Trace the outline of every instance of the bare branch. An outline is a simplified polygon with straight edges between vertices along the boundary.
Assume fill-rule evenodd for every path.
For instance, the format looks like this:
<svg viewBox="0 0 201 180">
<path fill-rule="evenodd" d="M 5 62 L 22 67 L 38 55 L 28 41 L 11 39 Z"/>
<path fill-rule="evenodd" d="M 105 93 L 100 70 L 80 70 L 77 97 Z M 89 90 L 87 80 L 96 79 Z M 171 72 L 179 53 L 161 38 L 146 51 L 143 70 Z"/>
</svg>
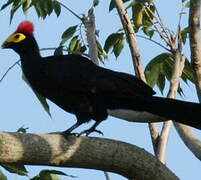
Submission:
<svg viewBox="0 0 201 180">
<path fill-rule="evenodd" d="M 167 51 L 172 52 L 172 51 L 164 46 L 158 42 L 150 38 L 140 35 L 136 35 L 136 36 L 150 41 L 158 45 L 163 48 Z"/>
<path fill-rule="evenodd" d="M 185 144 L 194 155 L 200 160 L 201 160 L 201 142 L 198 138 L 194 132 L 191 127 L 184 125 L 174 122 L 175 127 L 179 135 Z"/>
<path fill-rule="evenodd" d="M 98 54 L 96 42 L 96 32 L 95 19 L 94 12 L 93 8 L 91 8 L 88 13 L 88 16 L 84 16 L 82 19 L 84 26 L 85 24 L 86 32 L 87 40 L 89 48 L 89 56 L 92 61 L 97 65 L 99 65 L 98 56 Z"/>
<path fill-rule="evenodd" d="M 129 17 L 127 12 L 123 4 L 122 0 L 114 0 L 119 15 L 127 38 L 130 49 L 131 54 L 134 66 L 135 73 L 137 77 L 138 77 L 145 82 L 146 82 L 145 76 L 144 74 L 142 62 L 140 54 L 140 51 L 137 42 L 136 34 L 135 33 Z M 158 130 L 156 124 L 151 124 L 149 125 L 150 129 L 150 132 L 153 144 L 153 146 L 157 144 L 157 141 L 156 134 L 158 134 Z M 154 149 L 156 148 L 155 146 Z"/>
<path fill-rule="evenodd" d="M 19 63 L 20 60 L 17 61 L 6 70 L 8 71 L 5 72 L 0 80 L 0 84 L 2 82 L 5 77 L 12 68 Z"/>
<path fill-rule="evenodd" d="M 59 4 L 64 8 L 67 10 L 76 17 L 80 20 L 82 21 L 82 18 L 78 15 L 72 10 L 69 8 L 64 4 L 57 0 L 51 0 L 57 2 Z"/>
<path fill-rule="evenodd" d="M 65 136 L 58 134 L 37 134 L 15 133 L 0 132 L 0 163 L 12 163 L 30 165 L 43 165 L 65 167 L 74 167 L 96 169 L 116 173 L 121 175 L 130 179 L 139 179 L 148 180 L 152 179 L 157 180 L 178 180 L 178 178 L 165 166 L 161 163 L 152 155 L 143 149 L 133 145 L 118 141 L 108 139 L 91 137 L 85 137 Z"/>
<path fill-rule="evenodd" d="M 191 61 L 193 65 L 194 71 L 194 76 L 196 81 L 196 85 L 197 93 L 200 103 L 201 101 L 201 52 L 201 44 L 200 25 L 200 9 L 201 1 L 199 0 L 191 0 L 190 4 L 189 21 L 189 28 L 190 32 L 189 35 L 190 39 L 191 57 Z M 197 158 L 201 160 L 201 141 L 197 138 L 195 134 L 190 127 L 181 124 L 175 123 L 174 122 L 177 131 L 182 139 L 183 141 L 189 149 Z"/>
<path fill-rule="evenodd" d="M 179 80 L 182 73 L 184 66 L 185 58 L 186 57 L 181 55 L 179 50 L 175 52 L 174 57 L 174 67 L 170 83 L 170 88 L 167 97 L 170 98 L 175 98 L 176 96 L 177 91 L 179 84 Z M 171 127 L 172 127 L 172 121 L 168 121 L 164 123 L 159 140 L 157 155 L 157 156 L 161 162 L 165 163 L 166 159 L 165 161 L 166 156 L 167 146 L 169 136 Z"/>
</svg>

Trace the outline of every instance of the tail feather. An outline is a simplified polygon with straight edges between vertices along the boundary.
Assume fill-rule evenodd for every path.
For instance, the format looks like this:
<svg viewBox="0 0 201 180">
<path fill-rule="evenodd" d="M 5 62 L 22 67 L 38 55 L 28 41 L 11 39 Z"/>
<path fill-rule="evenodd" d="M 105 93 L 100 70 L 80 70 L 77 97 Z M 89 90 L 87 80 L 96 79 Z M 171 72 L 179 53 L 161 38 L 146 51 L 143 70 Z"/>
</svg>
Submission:
<svg viewBox="0 0 201 180">
<path fill-rule="evenodd" d="M 176 121 L 176 122 L 191 126 L 195 128 L 201 129 L 201 104 L 189 102 L 182 101 L 173 99 L 157 97 L 151 97 L 151 98 L 147 104 L 146 109 L 148 112 L 159 115 L 160 116 L 165 117 L 172 120 Z"/>
<path fill-rule="evenodd" d="M 201 104 L 189 102 L 178 100 L 166 98 L 151 96 L 152 97 L 148 96 L 140 97 L 142 96 L 128 97 L 111 96 L 105 99 L 105 101 L 109 110 L 121 109 L 139 111 L 146 111 L 153 114 L 181 123 L 201 130 Z"/>
</svg>

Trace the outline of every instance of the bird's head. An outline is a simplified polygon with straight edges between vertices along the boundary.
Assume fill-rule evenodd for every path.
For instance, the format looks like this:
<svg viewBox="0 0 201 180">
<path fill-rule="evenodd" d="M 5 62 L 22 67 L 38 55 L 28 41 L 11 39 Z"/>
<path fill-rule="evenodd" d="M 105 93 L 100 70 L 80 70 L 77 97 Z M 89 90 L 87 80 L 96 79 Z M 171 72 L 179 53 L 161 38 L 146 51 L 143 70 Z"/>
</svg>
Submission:
<svg viewBox="0 0 201 180">
<path fill-rule="evenodd" d="M 12 49 L 17 52 L 17 53 L 21 55 L 24 54 L 28 53 L 32 53 L 33 49 L 34 51 L 38 51 L 38 46 L 35 39 L 33 35 L 34 30 L 34 26 L 31 22 L 27 21 L 24 21 L 20 23 L 16 31 L 7 38 L 2 45 L 2 48 L 8 48 Z"/>
</svg>

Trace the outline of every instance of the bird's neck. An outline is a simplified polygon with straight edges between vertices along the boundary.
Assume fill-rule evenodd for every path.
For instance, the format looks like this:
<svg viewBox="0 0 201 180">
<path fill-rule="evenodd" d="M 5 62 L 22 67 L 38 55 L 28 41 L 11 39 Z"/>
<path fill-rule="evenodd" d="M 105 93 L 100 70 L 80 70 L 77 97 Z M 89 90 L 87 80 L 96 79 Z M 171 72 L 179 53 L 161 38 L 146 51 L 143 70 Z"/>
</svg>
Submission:
<svg viewBox="0 0 201 180">
<path fill-rule="evenodd" d="M 20 49 L 20 51 L 18 51 L 18 53 L 20 56 L 21 60 L 23 60 L 30 61 L 35 59 L 36 60 L 40 60 L 41 57 L 40 52 L 38 47 L 36 46 L 37 47 L 33 47 L 29 49 Z"/>
<path fill-rule="evenodd" d="M 38 48 L 34 49 L 28 50 L 25 52 L 26 51 L 22 52 L 18 52 L 20 56 L 22 68 L 23 72 L 28 79 L 38 73 L 39 70 L 42 66 L 42 58 L 41 56 Z"/>
</svg>

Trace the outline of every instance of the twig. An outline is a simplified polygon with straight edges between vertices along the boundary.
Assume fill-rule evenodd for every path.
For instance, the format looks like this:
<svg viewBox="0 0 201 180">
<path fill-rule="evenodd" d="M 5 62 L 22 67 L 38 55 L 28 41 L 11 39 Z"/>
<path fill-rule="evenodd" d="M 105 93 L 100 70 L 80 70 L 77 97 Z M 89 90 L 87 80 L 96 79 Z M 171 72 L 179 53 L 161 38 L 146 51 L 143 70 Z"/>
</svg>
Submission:
<svg viewBox="0 0 201 180">
<path fill-rule="evenodd" d="M 52 50 L 56 50 L 58 48 L 54 47 L 52 48 L 40 48 L 40 51 Z M 63 49 L 63 51 L 70 52 L 70 53 L 74 53 L 74 52 L 67 49 Z M 82 53 L 79 54 L 81 55 L 85 55 L 83 56 L 89 57 L 89 55 L 85 53 L 80 54 Z M 75 52 L 78 54 L 80 53 Z"/>
<path fill-rule="evenodd" d="M 147 10 L 154 15 L 150 9 L 148 8 L 146 8 L 145 11 L 146 14 L 149 19 L 153 25 L 153 26 L 155 29 L 155 30 L 159 35 L 165 42 L 166 44 L 170 46 L 170 41 L 171 41 L 167 32 L 166 33 L 166 28 L 165 28 L 159 15 L 157 10 L 156 8 L 157 16 L 160 18 L 158 19 L 155 15 L 154 18 L 155 18 L 157 23 L 159 24 L 161 29 L 162 29 L 164 33 L 161 32 L 150 17 L 146 10 Z"/>
<path fill-rule="evenodd" d="M 110 180 L 108 172 L 103 171 L 105 172 L 104 173 L 106 180 Z"/>
<path fill-rule="evenodd" d="M 156 13 L 158 17 L 158 19 L 155 15 L 155 17 L 160 25 L 165 34 L 166 34 L 168 41 L 172 40 L 171 39 L 169 36 L 170 33 L 168 29 L 168 34 L 166 30 L 167 30 L 167 29 L 164 24 L 161 18 L 157 8 L 156 7 L 155 3 L 153 2 L 152 2 L 155 7 Z"/>
<path fill-rule="evenodd" d="M 136 35 L 136 36 L 150 41 L 158 45 L 166 50 L 170 52 L 172 52 L 172 51 L 164 46 L 158 42 L 150 38 L 148 38 L 144 36 L 140 35 Z"/>
<path fill-rule="evenodd" d="M 80 20 L 82 21 L 82 18 L 69 8 L 64 4 L 57 0 L 51 0 L 57 2 L 59 4 L 67 10 L 76 17 Z"/>
<path fill-rule="evenodd" d="M 2 82 L 5 77 L 12 68 L 19 63 L 20 60 L 17 61 L 6 70 L 8 71 L 5 72 L 0 80 L 0 84 Z"/>
</svg>

